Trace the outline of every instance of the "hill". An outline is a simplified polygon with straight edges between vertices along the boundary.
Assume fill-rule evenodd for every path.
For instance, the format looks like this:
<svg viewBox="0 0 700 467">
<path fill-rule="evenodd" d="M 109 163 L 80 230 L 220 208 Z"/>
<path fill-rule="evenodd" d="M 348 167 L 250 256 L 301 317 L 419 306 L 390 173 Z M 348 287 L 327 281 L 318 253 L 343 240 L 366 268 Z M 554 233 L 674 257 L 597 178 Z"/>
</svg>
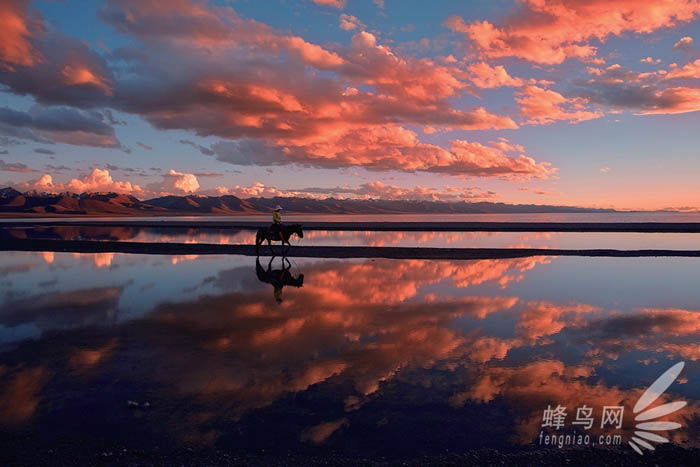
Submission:
<svg viewBox="0 0 700 467">
<path fill-rule="evenodd" d="M 564 206 L 534 205 L 518 205 L 488 202 L 453 202 L 406 200 L 345 199 L 316 199 L 295 197 L 256 198 L 242 199 L 232 195 L 218 196 L 200 196 L 196 195 L 178 196 L 171 195 L 147 200 L 140 200 L 132 196 L 113 193 L 83 193 L 79 194 L 67 192 L 58 194 L 40 193 L 35 191 L 21 192 L 10 187 L 0 189 L 0 215 L 4 217 L 23 216 L 167 216 L 190 215 L 231 215 L 269 213 L 278 203 L 289 213 L 340 214 L 432 214 L 473 213 L 546 213 L 613 212 L 615 210 L 592 209 Z"/>
</svg>

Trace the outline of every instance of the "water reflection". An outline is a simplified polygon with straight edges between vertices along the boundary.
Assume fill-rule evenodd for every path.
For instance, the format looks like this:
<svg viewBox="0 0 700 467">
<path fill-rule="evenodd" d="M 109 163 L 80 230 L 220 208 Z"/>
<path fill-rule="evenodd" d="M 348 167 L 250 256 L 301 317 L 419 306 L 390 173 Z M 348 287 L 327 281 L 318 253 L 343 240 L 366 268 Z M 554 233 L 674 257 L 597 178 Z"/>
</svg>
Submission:
<svg viewBox="0 0 700 467">
<path fill-rule="evenodd" d="M 49 260 L 36 253 L 3 255 L 2 270 L 12 286 L 1 285 L 0 325 L 5 344 L 0 355 L 0 419 L 4 430 L 30 430 L 45 441 L 68 434 L 85 437 L 106 436 L 137 444 L 156 439 L 163 446 L 192 443 L 244 450 L 262 448 L 275 452 L 331 449 L 356 455 L 411 455 L 489 447 L 512 450 L 531 445 L 539 433 L 543 410 L 548 405 L 587 406 L 624 405 L 626 421 L 631 422 L 631 405 L 651 382 L 674 361 L 687 360 L 686 380 L 670 389 L 667 401 L 680 397 L 691 403 L 675 417 L 685 428 L 670 434 L 674 442 L 697 442 L 700 387 L 698 381 L 700 313 L 683 303 L 700 303 L 698 288 L 686 288 L 685 295 L 660 294 L 660 306 L 637 306 L 635 291 L 652 283 L 661 291 L 700 272 L 700 261 L 674 258 L 671 270 L 652 259 L 526 258 L 482 261 L 300 260 L 298 268 L 283 259 L 255 264 L 255 278 L 250 258 L 213 257 L 175 263 L 168 257 L 114 256 L 108 270 L 90 257 L 57 253 Z M 588 298 L 583 300 L 562 299 L 550 285 L 561 279 Z M 598 282 L 616 284 L 616 303 L 612 305 L 598 295 Z M 281 303 L 269 294 L 269 284 L 285 292 Z M 612 264 L 623 265 L 627 274 L 622 281 Z M 36 329 L 19 336 L 13 331 L 24 326 Z M 66 287 L 65 276 L 82 278 Z M 141 404 L 137 410 L 126 406 L 127 399 Z"/>
<path fill-rule="evenodd" d="M 273 285 L 274 290 L 273 295 L 278 303 L 282 303 L 282 291 L 285 286 L 298 287 L 303 287 L 304 275 L 300 273 L 295 278 L 290 272 L 292 265 L 288 258 L 285 257 L 281 258 L 282 265 L 281 269 L 271 269 L 275 258 L 273 256 L 269 261 L 266 270 L 260 263 L 260 258 L 256 257 L 256 275 L 259 281 Z"/>
<path fill-rule="evenodd" d="M 303 242 L 293 236 L 291 244 L 302 244 L 308 246 L 367 246 L 382 247 L 387 246 L 453 248 L 533 248 L 574 249 L 651 249 L 700 250 L 700 234 L 696 233 L 571 232 L 407 232 L 309 230 L 305 232 Z M 67 240 L 123 241 L 140 242 L 227 244 L 255 244 L 255 231 L 204 227 L 190 228 L 168 227 L 115 227 L 93 226 L 36 226 L 29 228 L 0 228 L 0 238 L 25 238 Z"/>
</svg>

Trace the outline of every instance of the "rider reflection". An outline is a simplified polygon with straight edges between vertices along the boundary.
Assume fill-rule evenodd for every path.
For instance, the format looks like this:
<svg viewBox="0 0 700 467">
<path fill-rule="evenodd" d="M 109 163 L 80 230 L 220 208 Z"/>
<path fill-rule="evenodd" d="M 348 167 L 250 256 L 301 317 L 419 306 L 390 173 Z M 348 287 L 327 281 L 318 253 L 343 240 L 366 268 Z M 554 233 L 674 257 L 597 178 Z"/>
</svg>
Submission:
<svg viewBox="0 0 700 467">
<path fill-rule="evenodd" d="M 272 269 L 272 264 L 275 257 L 271 257 L 266 270 L 260 263 L 259 258 L 256 258 L 256 274 L 258 279 L 262 282 L 271 284 L 274 289 L 274 295 L 275 299 L 278 304 L 283 301 L 282 292 L 284 286 L 303 287 L 304 274 L 300 274 L 296 277 L 292 276 L 290 271 L 291 267 L 290 261 L 285 257 L 282 258 L 282 269 Z"/>
</svg>

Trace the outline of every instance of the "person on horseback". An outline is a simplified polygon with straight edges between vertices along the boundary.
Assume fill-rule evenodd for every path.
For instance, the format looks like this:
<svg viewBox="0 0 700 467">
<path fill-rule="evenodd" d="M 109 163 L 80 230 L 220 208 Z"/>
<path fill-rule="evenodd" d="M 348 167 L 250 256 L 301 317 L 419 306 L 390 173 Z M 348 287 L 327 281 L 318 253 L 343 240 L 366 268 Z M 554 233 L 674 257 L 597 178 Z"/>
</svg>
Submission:
<svg viewBox="0 0 700 467">
<path fill-rule="evenodd" d="M 278 204 L 273 211 L 272 220 L 272 224 L 270 228 L 270 232 L 277 238 L 281 239 L 281 233 L 282 221 L 281 212 L 283 208 Z"/>
</svg>

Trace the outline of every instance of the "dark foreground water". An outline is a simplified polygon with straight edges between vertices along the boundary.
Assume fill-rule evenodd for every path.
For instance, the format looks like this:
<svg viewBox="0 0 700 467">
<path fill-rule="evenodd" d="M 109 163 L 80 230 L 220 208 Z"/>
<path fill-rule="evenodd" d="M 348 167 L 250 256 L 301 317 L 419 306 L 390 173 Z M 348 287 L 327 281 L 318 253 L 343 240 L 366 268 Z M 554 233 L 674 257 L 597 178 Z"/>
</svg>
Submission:
<svg viewBox="0 0 700 467">
<path fill-rule="evenodd" d="M 700 286 L 700 260 L 689 258 L 536 258 L 472 261 L 369 260 L 275 260 L 230 256 L 160 256 L 103 254 L 27 253 L 0 253 L 0 450 L 15 459 L 54 451 L 60 447 L 116 446 L 144 452 L 210 448 L 236 455 L 342 456 L 348 458 L 412 459 L 491 448 L 503 452 L 559 450 L 544 444 L 547 435 L 589 436 L 588 450 L 615 448 L 637 457 L 628 442 L 638 429 L 632 409 L 649 385 L 673 364 L 686 362 L 682 372 L 654 405 L 683 399 L 688 405 L 659 419 L 680 423 L 680 429 L 653 431 L 680 447 L 697 446 L 700 426 Z M 564 416 L 550 418 L 545 409 L 563 408 Z M 646 450 L 645 460 L 659 454 Z M 609 419 L 616 409 L 622 418 Z M 116 455 L 104 447 L 106 457 Z"/>
</svg>

